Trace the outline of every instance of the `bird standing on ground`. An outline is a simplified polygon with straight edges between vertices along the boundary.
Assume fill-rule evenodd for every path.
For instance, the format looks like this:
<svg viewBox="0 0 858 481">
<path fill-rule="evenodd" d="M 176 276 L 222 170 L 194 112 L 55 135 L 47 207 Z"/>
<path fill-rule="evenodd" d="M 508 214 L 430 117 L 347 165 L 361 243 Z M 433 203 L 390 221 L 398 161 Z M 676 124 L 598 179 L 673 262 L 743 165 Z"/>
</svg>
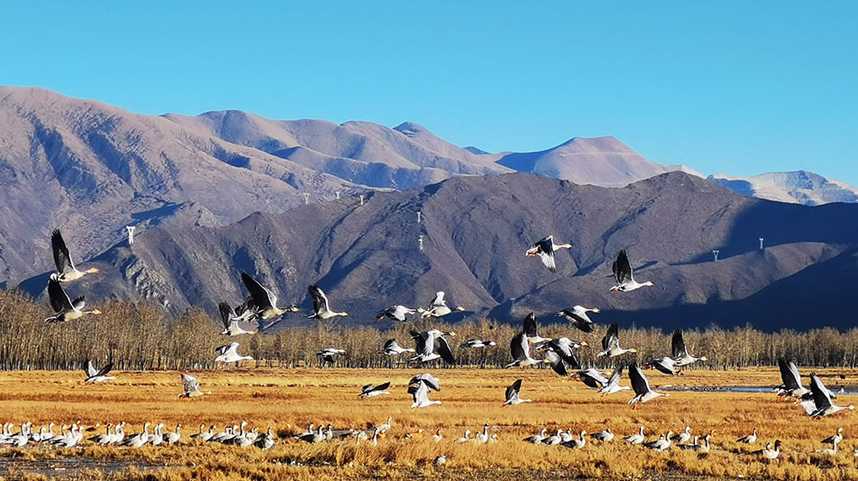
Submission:
<svg viewBox="0 0 858 481">
<path fill-rule="evenodd" d="M 539 256 L 542 262 L 552 273 L 556 273 L 557 270 L 554 253 L 561 249 L 572 249 L 572 244 L 555 244 L 553 240 L 553 236 L 549 235 L 535 243 L 532 247 L 527 250 L 525 254 L 527 256 Z"/>
</svg>

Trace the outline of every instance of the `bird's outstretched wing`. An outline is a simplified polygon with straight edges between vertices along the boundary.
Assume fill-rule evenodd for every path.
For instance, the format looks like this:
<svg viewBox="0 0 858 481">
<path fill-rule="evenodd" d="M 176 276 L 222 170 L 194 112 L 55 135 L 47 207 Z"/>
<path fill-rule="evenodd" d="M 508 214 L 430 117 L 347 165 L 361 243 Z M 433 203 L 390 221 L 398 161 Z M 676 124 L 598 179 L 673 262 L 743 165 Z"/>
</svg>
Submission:
<svg viewBox="0 0 858 481">
<path fill-rule="evenodd" d="M 61 274 L 74 269 L 74 265 L 72 261 L 66 244 L 59 229 L 55 229 L 52 233 L 51 238 L 52 251 L 57 273 Z"/>
<path fill-rule="evenodd" d="M 243 283 L 250 294 L 253 303 L 257 308 L 274 307 L 276 304 L 276 296 L 251 276 L 245 272 L 241 272 L 241 278 Z"/>
</svg>

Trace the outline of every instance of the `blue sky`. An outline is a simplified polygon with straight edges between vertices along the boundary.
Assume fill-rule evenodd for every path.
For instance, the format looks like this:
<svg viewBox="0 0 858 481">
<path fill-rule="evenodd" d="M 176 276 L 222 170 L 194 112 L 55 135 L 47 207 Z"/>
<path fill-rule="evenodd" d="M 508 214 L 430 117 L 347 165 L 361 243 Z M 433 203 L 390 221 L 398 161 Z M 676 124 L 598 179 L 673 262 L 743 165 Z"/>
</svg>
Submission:
<svg viewBox="0 0 858 481">
<path fill-rule="evenodd" d="M 191 114 L 234 107 L 274 118 L 321 118 L 335 121 L 368 120 L 392 126 L 408 119 L 419 123 L 454 143 L 492 150 L 541 150 L 576 136 L 614 135 L 649 158 L 662 163 L 686 163 L 702 171 L 746 175 L 765 171 L 808 169 L 858 186 L 858 65 L 854 51 L 858 41 L 858 2 L 588 2 L 262 2 L 26 2 L 4 3 L 0 20 L 0 84 L 38 86 L 76 97 L 93 98 L 137 112 L 155 114 L 174 112 Z"/>
</svg>

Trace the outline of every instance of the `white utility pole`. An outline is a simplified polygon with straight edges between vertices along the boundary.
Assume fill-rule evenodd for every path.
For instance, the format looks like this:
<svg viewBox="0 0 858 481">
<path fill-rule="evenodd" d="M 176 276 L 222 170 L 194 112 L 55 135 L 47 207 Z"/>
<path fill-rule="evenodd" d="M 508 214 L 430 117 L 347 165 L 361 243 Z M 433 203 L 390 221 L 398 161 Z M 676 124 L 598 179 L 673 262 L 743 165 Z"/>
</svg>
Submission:
<svg viewBox="0 0 858 481">
<path fill-rule="evenodd" d="M 417 211 L 417 222 L 418 224 L 421 223 L 421 215 L 422 217 L 421 211 Z"/>
<path fill-rule="evenodd" d="M 760 237 L 759 240 L 760 246 L 760 250 L 764 250 L 764 237 Z"/>
<path fill-rule="evenodd" d="M 126 228 L 128 236 L 128 242 L 129 246 L 134 244 L 133 243 L 134 239 L 134 234 L 135 226 L 126 226 Z"/>
<path fill-rule="evenodd" d="M 309 200 L 310 194 L 305 192 L 306 193 L 303 193 L 304 200 L 306 206 L 309 202 Z"/>
<path fill-rule="evenodd" d="M 335 194 L 337 200 L 340 200 L 340 193 L 341 195 L 340 191 L 336 191 Z"/>
<path fill-rule="evenodd" d="M 422 234 L 418 236 L 418 243 L 419 249 L 422 253 L 423 249 L 423 243 L 424 243 L 423 239 L 423 235 Z"/>
<path fill-rule="evenodd" d="M 718 260 L 719 252 L 721 251 L 717 250 L 712 250 L 713 255 L 714 257 L 714 261 L 717 262 Z"/>
<path fill-rule="evenodd" d="M 364 204 L 364 194 L 360 194 L 359 198 L 360 200 L 360 205 L 363 206 Z"/>
</svg>

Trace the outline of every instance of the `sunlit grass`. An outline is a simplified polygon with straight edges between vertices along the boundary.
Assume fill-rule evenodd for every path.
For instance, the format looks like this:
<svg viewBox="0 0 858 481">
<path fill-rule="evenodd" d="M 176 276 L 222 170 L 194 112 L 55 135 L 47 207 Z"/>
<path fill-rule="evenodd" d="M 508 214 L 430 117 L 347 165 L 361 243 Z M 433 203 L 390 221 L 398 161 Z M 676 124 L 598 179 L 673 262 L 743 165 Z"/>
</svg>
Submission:
<svg viewBox="0 0 858 481">
<path fill-rule="evenodd" d="M 858 430 L 856 415 L 817 420 L 806 418 L 799 407 L 770 393 L 757 394 L 671 392 L 669 397 L 633 410 L 627 405 L 628 392 L 603 398 L 574 379 L 562 379 L 547 370 L 435 369 L 443 390 L 433 396 L 444 404 L 423 410 L 412 410 L 404 385 L 417 370 L 240 370 L 196 373 L 208 395 L 190 400 L 177 398 L 181 389 L 177 372 L 120 372 L 112 384 L 83 386 L 79 372 L 17 372 L 0 374 L 0 411 L 6 421 L 62 424 L 80 421 L 88 427 L 87 437 L 101 431 L 106 423 L 128 422 L 136 432 L 145 421 L 166 423 L 171 430 L 181 422 L 186 440 L 202 424 L 230 425 L 245 420 L 262 431 L 270 424 L 282 438 L 304 430 L 308 422 L 360 428 L 394 417 L 394 427 L 376 446 L 352 440 L 311 445 L 283 439 L 270 452 L 211 444 L 132 449 L 87 445 L 66 451 L 44 447 L 0 450 L 0 455 L 21 461 L 74 456 L 126 464 L 166 466 L 158 469 L 127 469 L 110 479 L 190 480 L 195 479 L 344 479 L 369 476 L 387 479 L 409 479 L 442 471 L 453 478 L 478 473 L 483 477 L 506 480 L 517 471 L 539 472 L 542 479 L 558 479 L 572 476 L 619 479 L 636 478 L 657 472 L 723 478 L 743 477 L 799 480 L 858 479 L 852 452 L 858 444 L 848 437 Z M 631 433 L 644 424 L 649 436 L 690 425 L 696 434 L 713 433 L 713 451 L 706 457 L 676 449 L 664 454 L 622 444 L 620 437 Z M 701 386 L 738 385 L 773 386 L 779 382 L 776 369 L 731 371 L 693 371 L 671 378 L 651 373 L 651 384 Z M 591 442 L 582 450 L 530 445 L 520 440 L 542 428 L 595 432 L 609 426 L 619 438 L 606 447 Z M 478 431 L 487 422 L 500 442 L 488 445 L 454 443 L 464 430 Z M 819 453 L 821 440 L 840 426 L 845 427 L 847 438 L 834 460 Z M 777 437 L 784 442 L 783 460 L 766 465 L 750 453 Z M 524 379 L 522 396 L 535 402 L 514 407 L 502 407 L 503 389 L 518 377 Z M 390 395 L 366 400 L 357 399 L 360 384 L 393 381 Z M 858 384 L 857 371 L 819 370 L 829 385 Z M 752 448 L 736 444 L 734 440 L 757 426 L 761 440 Z M 441 426 L 447 439 L 440 443 L 432 443 L 431 436 Z M 445 467 L 437 468 L 433 462 L 440 454 L 448 458 Z M 853 401 L 842 395 L 838 403 L 847 404 Z"/>
</svg>

